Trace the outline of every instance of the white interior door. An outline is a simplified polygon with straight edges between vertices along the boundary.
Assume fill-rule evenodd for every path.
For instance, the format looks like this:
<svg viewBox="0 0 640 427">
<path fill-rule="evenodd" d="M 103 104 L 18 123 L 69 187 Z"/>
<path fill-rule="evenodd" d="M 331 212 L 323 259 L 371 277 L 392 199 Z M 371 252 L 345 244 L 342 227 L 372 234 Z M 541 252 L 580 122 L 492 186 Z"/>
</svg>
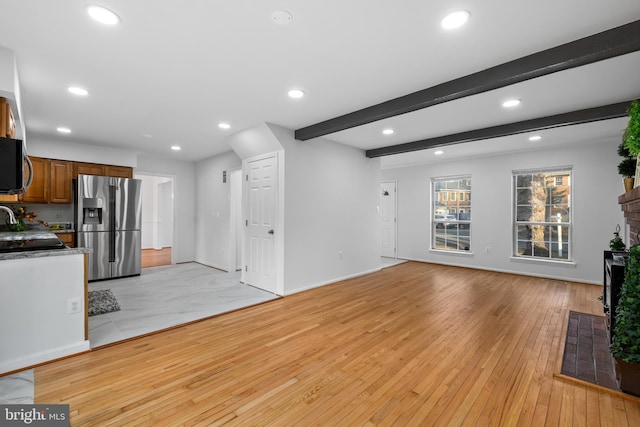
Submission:
<svg viewBox="0 0 640 427">
<path fill-rule="evenodd" d="M 397 184 L 394 180 L 390 182 L 380 182 L 380 192 L 381 244 L 381 256 L 393 258 L 397 258 L 396 239 L 397 228 L 396 197 Z"/>
<path fill-rule="evenodd" d="M 275 245 L 277 202 L 277 183 L 278 177 L 276 155 L 266 158 L 247 162 L 246 180 L 247 190 L 245 263 L 245 282 L 254 286 L 270 292 L 276 293 L 276 268 Z"/>
</svg>

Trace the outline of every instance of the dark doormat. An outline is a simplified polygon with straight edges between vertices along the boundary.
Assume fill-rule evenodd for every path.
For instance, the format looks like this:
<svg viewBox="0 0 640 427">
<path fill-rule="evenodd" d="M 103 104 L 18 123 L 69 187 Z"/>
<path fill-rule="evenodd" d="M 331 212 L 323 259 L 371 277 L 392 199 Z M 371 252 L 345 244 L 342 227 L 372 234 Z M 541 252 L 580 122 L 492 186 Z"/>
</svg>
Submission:
<svg viewBox="0 0 640 427">
<path fill-rule="evenodd" d="M 570 311 L 561 372 L 565 375 L 610 389 L 620 391 L 617 385 L 613 358 L 609 352 L 609 343 L 605 317 Z"/>
<path fill-rule="evenodd" d="M 102 314 L 119 311 L 120 309 L 119 303 L 109 288 L 105 290 L 88 291 L 88 316 L 92 316 Z"/>
</svg>

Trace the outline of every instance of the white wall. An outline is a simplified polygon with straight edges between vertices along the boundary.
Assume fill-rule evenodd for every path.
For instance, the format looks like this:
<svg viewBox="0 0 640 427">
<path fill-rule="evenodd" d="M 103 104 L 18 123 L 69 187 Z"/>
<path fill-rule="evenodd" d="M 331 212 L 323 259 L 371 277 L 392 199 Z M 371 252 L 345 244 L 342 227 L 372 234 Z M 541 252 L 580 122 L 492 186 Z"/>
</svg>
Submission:
<svg viewBox="0 0 640 427">
<path fill-rule="evenodd" d="M 286 155 L 285 176 L 285 202 L 284 293 L 289 294 L 369 272 L 378 270 L 380 265 L 379 220 L 377 210 L 379 199 L 380 163 L 378 159 L 366 159 L 364 151 L 322 139 L 307 141 L 294 140 L 293 131 L 273 125 L 269 125 L 283 147 Z"/>
<path fill-rule="evenodd" d="M 398 257 L 424 261 L 592 283 L 602 283 L 602 251 L 608 249 L 608 244 L 617 223 L 623 226 L 624 219 L 616 198 L 624 192 L 621 178 L 617 173 L 617 165 L 621 160 L 615 151 L 620 141 L 611 141 L 597 144 L 496 156 L 393 169 L 382 170 L 382 180 L 398 180 Z M 558 166 L 573 165 L 573 258 L 575 265 L 555 263 L 534 263 L 511 260 L 512 250 L 512 195 L 511 182 L 512 170 Z M 430 177 L 470 174 L 472 178 L 472 201 L 471 256 L 430 252 L 430 230 L 429 219 Z M 491 248 L 487 254 L 484 248 Z"/>
<path fill-rule="evenodd" d="M 195 222 L 196 226 L 195 253 L 195 260 L 200 263 L 227 271 L 229 267 L 229 255 L 231 227 L 230 209 L 231 199 L 230 170 L 240 169 L 242 165 L 241 159 L 232 151 L 197 162 L 195 166 L 196 185 Z M 223 171 L 227 171 L 227 181 L 223 183 Z"/>
<path fill-rule="evenodd" d="M 133 167 L 137 167 L 137 156 L 136 152 L 129 150 L 71 142 L 57 140 L 53 141 L 30 135 L 27 146 L 28 155 L 32 156 L 64 160 Z"/>
<path fill-rule="evenodd" d="M 190 262 L 195 260 L 195 252 L 194 248 L 195 230 L 195 163 L 161 159 L 140 155 L 137 159 L 137 166 L 134 172 L 144 175 L 169 176 L 174 178 L 174 233 L 172 255 L 174 263 Z"/>
</svg>

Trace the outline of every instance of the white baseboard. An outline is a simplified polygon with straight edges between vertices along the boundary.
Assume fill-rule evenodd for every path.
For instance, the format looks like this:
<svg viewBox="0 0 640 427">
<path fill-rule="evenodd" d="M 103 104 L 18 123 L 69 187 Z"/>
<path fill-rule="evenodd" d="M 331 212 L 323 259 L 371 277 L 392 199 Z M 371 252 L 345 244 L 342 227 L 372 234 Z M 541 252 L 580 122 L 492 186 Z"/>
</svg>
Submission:
<svg viewBox="0 0 640 427">
<path fill-rule="evenodd" d="M 543 278 L 553 280 L 599 285 L 602 286 L 602 282 L 595 280 L 579 280 L 575 278 L 565 277 L 558 275 L 549 275 L 532 273 L 513 270 L 505 269 L 491 268 L 475 266 L 468 266 L 455 263 L 442 262 L 438 261 L 413 258 L 402 258 L 412 261 L 449 266 L 479 270 L 512 274 L 516 275 Z"/>
<path fill-rule="evenodd" d="M 335 283 L 341 281 L 350 279 L 377 272 L 382 271 L 382 266 L 377 268 L 346 276 L 340 277 L 326 281 L 321 282 L 310 285 L 300 288 L 285 292 L 284 296 L 290 295 L 301 292 L 320 287 Z"/>
<path fill-rule="evenodd" d="M 85 352 L 90 350 L 90 341 L 84 340 L 78 343 L 56 348 L 42 352 L 27 355 L 18 359 L 9 360 L 0 362 L 0 374 L 23 369 L 62 358 Z"/>
<path fill-rule="evenodd" d="M 223 266 L 212 263 L 195 260 L 194 262 L 205 266 L 214 268 L 225 272 L 229 272 L 228 267 L 229 266 Z"/>
</svg>

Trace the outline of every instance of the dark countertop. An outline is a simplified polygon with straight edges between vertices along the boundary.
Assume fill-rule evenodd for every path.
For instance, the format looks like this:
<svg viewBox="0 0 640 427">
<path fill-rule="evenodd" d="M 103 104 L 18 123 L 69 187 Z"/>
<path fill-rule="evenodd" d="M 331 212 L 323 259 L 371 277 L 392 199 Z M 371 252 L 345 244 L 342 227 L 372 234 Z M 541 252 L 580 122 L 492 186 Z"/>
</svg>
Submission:
<svg viewBox="0 0 640 427">
<path fill-rule="evenodd" d="M 70 255 L 83 254 L 92 252 L 91 248 L 68 248 L 63 249 L 44 250 L 36 251 L 10 252 L 4 253 L 0 253 L 0 261 L 9 260 L 32 258 L 39 258 L 57 256 L 65 256 Z"/>
<path fill-rule="evenodd" d="M 35 240 L 48 240 L 52 239 L 59 240 L 55 233 L 61 232 L 69 233 L 75 230 L 61 230 L 51 231 L 43 225 L 27 224 L 26 230 L 18 232 L 8 231 L 8 226 L 0 226 L 0 243 L 8 241 Z M 89 253 L 92 250 L 88 248 L 71 248 L 66 247 L 60 248 L 38 250 L 19 250 L 8 252 L 0 252 L 0 261 L 5 260 L 59 256 Z"/>
</svg>

